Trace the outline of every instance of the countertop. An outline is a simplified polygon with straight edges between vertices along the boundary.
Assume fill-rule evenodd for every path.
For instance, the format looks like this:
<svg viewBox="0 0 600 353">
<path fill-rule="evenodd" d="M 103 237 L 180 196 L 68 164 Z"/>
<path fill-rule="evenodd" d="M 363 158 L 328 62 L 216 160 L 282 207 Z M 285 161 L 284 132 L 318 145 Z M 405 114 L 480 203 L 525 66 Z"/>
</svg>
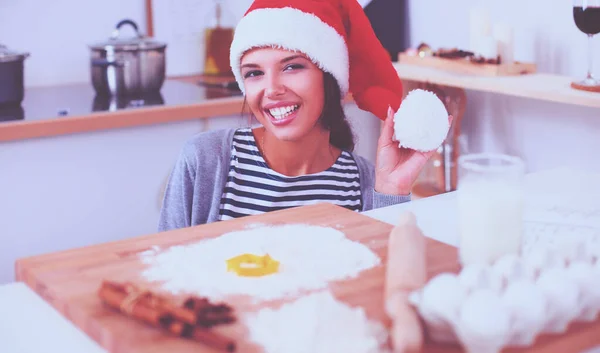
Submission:
<svg viewBox="0 0 600 353">
<path fill-rule="evenodd" d="M 239 90 L 215 87 L 208 87 L 200 84 L 201 76 L 167 78 L 159 93 L 137 97 L 123 97 L 117 98 L 97 96 L 91 84 L 81 83 L 56 86 L 26 88 L 24 100 L 21 105 L 0 107 L 0 141 L 10 141 L 114 128 L 120 128 L 225 115 L 242 114 L 243 97 Z"/>
<path fill-rule="evenodd" d="M 101 113 L 123 111 L 142 108 L 149 108 L 163 106 L 170 106 L 187 105 L 210 100 L 224 98 L 241 97 L 241 92 L 237 90 L 229 90 L 221 88 L 211 88 L 203 86 L 196 82 L 193 77 L 167 79 L 159 92 L 135 97 L 114 97 L 97 95 L 90 84 L 83 83 L 54 86 L 27 88 L 23 101 L 20 106 L 0 106 L 0 123 L 24 121 L 29 122 L 59 119 Z"/>
<path fill-rule="evenodd" d="M 72 325 L 22 283 L 0 286 L 0 313 L 3 325 L 10 324 L 0 330 L 0 351 L 36 353 L 50 351 L 79 352 L 102 352 L 94 342 L 83 337 L 81 332 Z M 526 178 L 526 196 L 528 207 L 526 211 L 526 222 L 530 224 L 546 222 L 550 217 L 555 224 L 568 224 L 572 226 L 579 221 L 571 215 L 561 218 L 551 213 L 553 208 L 566 200 L 576 208 L 582 205 L 596 205 L 594 197 L 600 193 L 600 186 L 595 182 L 600 177 L 600 173 L 593 173 L 563 168 L 529 174 Z M 390 224 L 395 224 L 400 212 L 406 210 L 414 212 L 425 235 L 451 245 L 457 245 L 455 191 L 403 204 L 368 211 L 363 214 Z M 600 217 L 593 217 L 585 220 L 587 227 L 591 226 L 600 231 Z M 45 341 L 30 338 L 42 336 L 51 338 Z M 585 353 L 600 353 L 600 348 Z M 569 184 L 570 188 L 556 187 Z M 27 331 L 18 328 L 28 326 Z"/>
<path fill-rule="evenodd" d="M 479 76 L 452 72 L 436 68 L 400 62 L 393 63 L 397 73 L 405 80 L 422 82 L 471 90 L 551 102 L 596 108 L 600 108 L 600 93 L 590 92 L 573 89 L 570 85 L 576 78 L 566 76 L 540 72 L 522 75 L 506 76 Z"/>
<path fill-rule="evenodd" d="M 110 129 L 115 129 L 227 115 L 242 114 L 243 98 L 239 91 L 233 91 L 221 88 L 207 88 L 199 85 L 200 76 L 167 78 L 159 96 L 117 100 L 96 97 L 90 83 L 59 86 L 30 88 L 26 90 L 25 98 L 21 106 L 0 108 L 0 141 L 14 141 Z M 591 107 L 600 107 L 600 94 L 575 90 L 569 86 L 573 78 L 557 75 L 542 73 L 514 76 L 484 77 L 449 72 L 444 70 L 399 62 L 394 62 L 394 69 L 403 80 L 426 82 L 440 85 L 539 100 Z M 347 101 L 352 102 L 351 95 L 347 95 Z"/>
<path fill-rule="evenodd" d="M 96 353 L 107 353 L 104 349 L 75 326 L 33 291 L 23 283 L 12 283 L 0 286 L 0 343 L 0 352 L 15 353 L 67 352 Z"/>
</svg>

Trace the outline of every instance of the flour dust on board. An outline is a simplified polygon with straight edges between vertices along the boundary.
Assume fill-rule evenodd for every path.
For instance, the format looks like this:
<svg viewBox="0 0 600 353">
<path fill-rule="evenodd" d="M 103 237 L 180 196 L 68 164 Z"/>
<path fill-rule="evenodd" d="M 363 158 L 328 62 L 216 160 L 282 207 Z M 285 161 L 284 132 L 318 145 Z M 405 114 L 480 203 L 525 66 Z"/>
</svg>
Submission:
<svg viewBox="0 0 600 353">
<path fill-rule="evenodd" d="M 330 291 L 324 290 L 300 298 L 291 303 L 287 303 L 276 309 L 264 308 L 256 313 L 248 314 L 245 318 L 246 326 L 249 330 L 249 338 L 254 342 L 260 344 L 265 353 L 382 353 L 389 351 L 385 347 L 388 337 L 386 328 L 379 322 L 370 320 L 362 307 L 352 307 L 341 301 L 337 300 Z"/>
<path fill-rule="evenodd" d="M 303 292 L 326 288 L 329 282 L 357 277 L 362 271 L 375 267 L 381 263 L 380 258 L 367 247 L 360 243 L 348 239 L 343 232 L 333 228 L 300 224 L 291 224 L 278 226 L 261 225 L 224 234 L 216 238 L 207 239 L 188 245 L 174 246 L 159 253 L 151 252 L 139 255 L 147 267 L 141 274 L 146 280 L 163 282 L 162 288 L 176 294 L 191 293 L 215 299 L 220 299 L 232 295 L 246 295 L 252 297 L 254 301 L 272 300 L 297 295 Z M 228 260 L 246 255 L 267 257 L 278 264 L 277 270 L 270 274 L 262 276 L 241 276 L 228 268 Z"/>
</svg>

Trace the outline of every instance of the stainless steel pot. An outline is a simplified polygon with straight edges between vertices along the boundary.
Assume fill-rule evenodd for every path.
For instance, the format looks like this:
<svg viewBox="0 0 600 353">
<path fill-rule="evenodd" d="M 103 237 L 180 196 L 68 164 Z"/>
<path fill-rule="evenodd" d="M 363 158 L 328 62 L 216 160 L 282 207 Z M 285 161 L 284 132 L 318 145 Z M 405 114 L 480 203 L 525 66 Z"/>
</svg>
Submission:
<svg viewBox="0 0 600 353">
<path fill-rule="evenodd" d="M 0 106 L 13 105 L 20 105 L 24 97 L 24 60 L 31 54 L 23 52 L 17 52 L 11 51 L 5 46 L 0 44 Z"/>
<path fill-rule="evenodd" d="M 108 41 L 90 45 L 91 53 L 91 80 L 97 95 L 128 96 L 159 92 L 165 80 L 166 44 L 141 35 L 135 22 L 128 19 L 119 22 Z M 132 26 L 137 36 L 131 38 L 120 38 L 121 28 L 126 25 Z"/>
</svg>

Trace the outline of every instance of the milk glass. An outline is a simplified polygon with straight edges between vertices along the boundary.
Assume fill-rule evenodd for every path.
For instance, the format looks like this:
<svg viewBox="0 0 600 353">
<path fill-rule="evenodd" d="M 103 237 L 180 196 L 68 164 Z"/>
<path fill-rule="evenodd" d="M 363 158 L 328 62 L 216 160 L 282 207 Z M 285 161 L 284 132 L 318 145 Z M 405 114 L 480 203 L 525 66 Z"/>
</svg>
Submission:
<svg viewBox="0 0 600 353">
<path fill-rule="evenodd" d="M 458 201 L 459 245 L 459 257 L 463 266 L 475 263 L 490 264 L 505 254 L 518 254 L 520 250 L 523 228 L 523 209 L 524 197 L 523 192 L 524 162 L 518 157 L 500 154 L 489 154 L 469 154 L 459 157 L 458 164 L 459 171 L 457 197 Z"/>
</svg>

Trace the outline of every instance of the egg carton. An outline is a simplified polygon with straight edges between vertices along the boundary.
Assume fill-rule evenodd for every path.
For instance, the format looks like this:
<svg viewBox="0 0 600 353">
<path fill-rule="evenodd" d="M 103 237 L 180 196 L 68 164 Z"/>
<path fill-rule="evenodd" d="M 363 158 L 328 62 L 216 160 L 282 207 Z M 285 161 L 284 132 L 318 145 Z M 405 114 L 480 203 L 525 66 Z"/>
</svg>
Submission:
<svg viewBox="0 0 600 353">
<path fill-rule="evenodd" d="M 600 240 L 574 242 L 565 248 L 549 245 L 530 249 L 527 253 L 505 255 L 490 265 L 474 264 L 463 267 L 459 273 L 442 273 L 434 277 L 422 288 L 410 294 L 409 299 L 425 323 L 429 337 L 435 342 L 460 344 L 467 352 L 496 353 L 507 347 L 530 347 L 539 334 L 563 334 L 572 322 L 593 322 L 599 317 L 600 309 Z"/>
</svg>

